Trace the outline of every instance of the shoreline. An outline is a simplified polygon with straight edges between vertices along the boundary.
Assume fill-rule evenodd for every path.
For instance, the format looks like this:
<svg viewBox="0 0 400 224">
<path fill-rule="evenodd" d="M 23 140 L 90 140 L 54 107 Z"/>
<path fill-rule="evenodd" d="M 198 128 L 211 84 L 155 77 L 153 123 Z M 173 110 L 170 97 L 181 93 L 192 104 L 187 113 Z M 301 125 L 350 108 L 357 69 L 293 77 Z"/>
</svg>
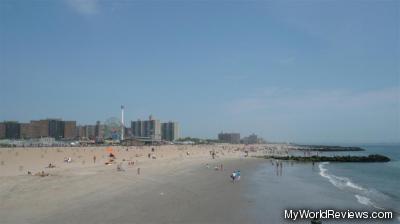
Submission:
<svg viewBox="0 0 400 224">
<path fill-rule="evenodd" d="M 69 150 L 60 153 L 55 149 L 46 153 L 42 150 L 31 152 L 21 150 L 17 157 L 14 151 L 1 153 L 0 158 L 4 159 L 4 153 L 10 158 L 9 163 L 2 166 L 10 166 L 12 159 L 31 159 L 24 163 L 36 162 L 37 169 L 42 169 L 42 165 L 48 163 L 49 158 L 59 161 L 64 155 L 75 153 L 72 164 L 56 163 L 56 168 L 50 169 L 50 176 L 42 177 L 27 175 L 23 172 L 17 173 L 10 168 L 0 170 L 0 197 L 3 202 L 0 206 L 0 217 L 3 224 L 30 223 L 28 224 L 74 223 L 218 223 L 293 223 L 282 218 L 283 210 L 289 207 L 327 208 L 328 207 L 364 209 L 371 209 L 366 205 L 360 205 L 352 193 L 339 190 L 328 181 L 320 176 L 320 168 L 311 164 L 283 162 L 283 172 L 278 176 L 276 164 L 272 165 L 270 160 L 252 158 L 253 155 L 262 154 L 262 148 L 250 152 L 250 156 L 246 158 L 243 150 L 237 150 L 237 146 L 224 146 L 220 148 L 214 148 L 217 153 L 217 158 L 213 160 L 208 152 L 213 147 L 181 147 L 155 148 L 156 159 L 148 158 L 146 153 L 151 153 L 151 147 L 130 149 L 127 153 L 123 148 L 113 148 L 118 162 L 108 166 L 103 163 L 108 160 L 105 148 L 89 150 Z M 242 179 L 234 185 L 228 177 L 232 171 L 240 168 Z M 123 161 L 122 167 L 125 171 L 116 171 L 117 163 L 129 158 L 131 154 L 135 160 L 135 165 L 129 166 L 127 160 Z M 100 153 L 95 164 L 85 163 L 95 152 Z M 141 167 L 141 174 L 137 174 L 137 167 Z M 214 170 L 222 164 L 223 170 Z M 310 223 L 305 220 L 295 223 Z M 11 168 L 18 168 L 18 164 L 14 164 Z M 335 221 L 332 223 L 349 223 Z M 141 153 L 139 157 L 134 156 Z"/>
</svg>

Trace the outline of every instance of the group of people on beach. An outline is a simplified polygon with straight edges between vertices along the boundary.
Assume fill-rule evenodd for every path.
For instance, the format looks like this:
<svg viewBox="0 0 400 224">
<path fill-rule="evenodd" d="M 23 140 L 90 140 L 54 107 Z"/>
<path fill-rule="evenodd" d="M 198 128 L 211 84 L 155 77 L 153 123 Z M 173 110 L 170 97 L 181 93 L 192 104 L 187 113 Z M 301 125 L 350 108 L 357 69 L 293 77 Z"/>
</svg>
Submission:
<svg viewBox="0 0 400 224">
<path fill-rule="evenodd" d="M 279 160 L 276 160 L 274 164 L 274 162 L 272 159 L 271 162 L 272 166 L 274 166 L 275 163 L 276 166 L 276 176 L 282 176 L 283 170 L 283 162 Z"/>
<path fill-rule="evenodd" d="M 38 172 L 34 174 L 30 171 L 27 171 L 27 174 L 30 175 L 44 177 L 51 175 L 50 174 L 43 171 L 39 172 Z"/>
</svg>

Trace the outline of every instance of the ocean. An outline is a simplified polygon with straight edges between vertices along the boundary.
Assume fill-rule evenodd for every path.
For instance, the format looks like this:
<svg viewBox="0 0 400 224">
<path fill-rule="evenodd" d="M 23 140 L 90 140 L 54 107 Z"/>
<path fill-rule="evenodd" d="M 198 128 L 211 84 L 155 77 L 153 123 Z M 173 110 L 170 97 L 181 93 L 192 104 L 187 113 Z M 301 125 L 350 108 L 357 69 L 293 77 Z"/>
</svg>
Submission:
<svg viewBox="0 0 400 224">
<path fill-rule="evenodd" d="M 333 185 L 339 189 L 353 194 L 358 203 L 372 207 L 376 209 L 388 209 L 392 210 L 399 215 L 400 213 L 400 145 L 359 145 L 367 151 L 353 152 L 333 153 L 336 154 L 365 155 L 370 154 L 381 154 L 389 157 L 392 161 L 385 163 L 319 163 L 320 176 L 328 180 Z M 332 153 L 324 153 L 327 154 L 334 154 Z"/>
<path fill-rule="evenodd" d="M 311 223 L 307 220 L 291 221 L 283 218 L 285 209 L 310 209 L 314 210 L 325 209 L 372 211 L 390 210 L 395 213 L 394 218 L 390 220 L 368 220 L 368 223 L 400 223 L 400 145 L 358 145 L 367 150 L 359 152 L 324 152 L 323 155 L 356 155 L 381 154 L 390 157 L 392 161 L 385 163 L 314 163 L 305 163 L 283 162 L 282 172 L 268 160 L 257 168 L 251 175 L 251 180 L 248 186 L 247 200 L 253 202 L 252 214 L 257 218 L 257 223 Z M 365 223 L 366 220 L 357 221 L 347 220 L 323 220 L 323 223 Z"/>
</svg>

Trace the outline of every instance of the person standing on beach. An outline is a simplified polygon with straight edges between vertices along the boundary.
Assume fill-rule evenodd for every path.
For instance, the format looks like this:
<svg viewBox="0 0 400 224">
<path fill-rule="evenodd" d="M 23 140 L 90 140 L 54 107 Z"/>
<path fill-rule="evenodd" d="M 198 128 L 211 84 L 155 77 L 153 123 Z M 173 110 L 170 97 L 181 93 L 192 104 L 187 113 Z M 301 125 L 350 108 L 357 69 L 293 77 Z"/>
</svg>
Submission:
<svg viewBox="0 0 400 224">
<path fill-rule="evenodd" d="M 93 158 L 93 162 L 96 163 L 96 156 L 94 154 Z"/>
</svg>

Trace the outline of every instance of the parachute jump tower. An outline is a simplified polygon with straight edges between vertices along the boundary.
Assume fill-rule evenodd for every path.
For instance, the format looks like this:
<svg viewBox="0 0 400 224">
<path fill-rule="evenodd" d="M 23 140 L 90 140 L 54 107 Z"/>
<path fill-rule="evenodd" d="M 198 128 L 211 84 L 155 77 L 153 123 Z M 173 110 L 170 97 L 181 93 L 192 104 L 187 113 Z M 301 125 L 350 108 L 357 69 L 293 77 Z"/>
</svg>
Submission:
<svg viewBox="0 0 400 224">
<path fill-rule="evenodd" d="M 124 121 L 124 105 L 121 105 L 121 138 L 120 136 L 122 142 L 124 139 L 124 130 L 125 132 L 124 128 L 125 130 Z"/>
</svg>

